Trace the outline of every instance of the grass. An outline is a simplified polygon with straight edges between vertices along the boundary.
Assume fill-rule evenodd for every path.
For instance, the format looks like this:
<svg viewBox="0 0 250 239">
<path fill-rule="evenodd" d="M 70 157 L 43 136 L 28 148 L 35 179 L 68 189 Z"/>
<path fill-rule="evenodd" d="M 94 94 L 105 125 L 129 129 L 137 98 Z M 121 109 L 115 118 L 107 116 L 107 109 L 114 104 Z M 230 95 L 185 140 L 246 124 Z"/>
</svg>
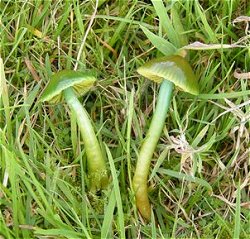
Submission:
<svg viewBox="0 0 250 239">
<path fill-rule="evenodd" d="M 88 33 L 87 29 L 95 6 L 95 1 L 0 1 L 0 55 L 4 62 L 0 64 L 0 142 L 0 238 L 194 238 L 250 238 L 249 183 L 250 174 L 249 167 L 249 141 L 250 123 L 249 79 L 233 77 L 234 71 L 238 68 L 243 72 L 250 72 L 249 30 L 246 32 L 246 22 L 232 23 L 238 16 L 250 16 L 250 9 L 245 0 L 225 1 L 155 1 L 114 1 L 100 0 L 95 18 Z M 146 224 L 136 210 L 131 182 L 139 149 L 150 122 L 158 91 L 158 87 L 137 74 L 136 69 L 149 59 L 176 51 L 188 54 L 188 58 L 199 79 L 201 94 L 197 98 L 180 91 L 175 91 L 164 131 L 156 149 L 151 169 L 149 194 L 153 207 L 152 223 Z M 87 36 L 78 65 L 79 70 L 92 69 L 100 80 L 93 91 L 81 99 L 93 119 L 98 137 L 106 154 L 110 172 L 110 187 L 96 195 L 89 193 L 84 147 L 74 117 L 69 118 L 69 110 L 66 105 L 45 106 L 38 102 L 42 90 L 53 72 L 63 69 L 74 69 L 84 34 Z M 209 45 L 210 49 L 197 47 L 193 50 L 182 50 L 195 40 Z M 224 48 L 223 44 L 237 43 L 243 47 Z"/>
</svg>

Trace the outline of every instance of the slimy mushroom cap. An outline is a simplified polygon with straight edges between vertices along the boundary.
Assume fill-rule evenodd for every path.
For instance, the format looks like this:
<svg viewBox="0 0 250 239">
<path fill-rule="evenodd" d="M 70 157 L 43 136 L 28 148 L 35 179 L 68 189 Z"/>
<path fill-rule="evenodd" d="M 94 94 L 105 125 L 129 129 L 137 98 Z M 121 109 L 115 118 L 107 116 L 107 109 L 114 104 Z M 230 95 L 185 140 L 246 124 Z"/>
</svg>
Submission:
<svg viewBox="0 0 250 239">
<path fill-rule="evenodd" d="M 194 95 L 198 95 L 199 93 L 198 81 L 191 67 L 187 61 L 182 57 L 178 55 L 174 55 L 172 56 L 168 56 L 154 59 L 146 63 L 142 66 L 137 69 L 138 73 L 151 80 L 155 82 L 160 83 L 165 79 L 172 82 L 183 91 L 190 93 Z"/>
<path fill-rule="evenodd" d="M 84 95 L 94 84 L 96 80 L 96 78 L 92 75 L 88 73 L 70 70 L 64 70 L 52 75 L 52 76 L 48 84 L 42 94 L 40 100 L 42 102 L 46 101 L 52 103 L 58 103 L 64 100 L 63 90 L 68 89 L 66 88 L 72 87 L 77 97 Z"/>
</svg>

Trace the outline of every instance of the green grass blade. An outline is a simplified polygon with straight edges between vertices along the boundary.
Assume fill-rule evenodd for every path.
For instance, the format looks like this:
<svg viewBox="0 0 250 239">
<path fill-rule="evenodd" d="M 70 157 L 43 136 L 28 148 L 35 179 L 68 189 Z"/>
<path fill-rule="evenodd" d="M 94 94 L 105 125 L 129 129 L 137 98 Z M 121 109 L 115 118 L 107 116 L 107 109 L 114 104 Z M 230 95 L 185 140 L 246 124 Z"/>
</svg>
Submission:
<svg viewBox="0 0 250 239">
<path fill-rule="evenodd" d="M 156 224 L 154 214 L 155 213 L 151 213 L 151 238 L 157 238 L 157 233 Z"/>
<path fill-rule="evenodd" d="M 197 147 L 198 145 L 206 134 L 209 128 L 209 125 L 206 125 L 199 133 L 193 141 L 192 143 L 192 147 Z"/>
<path fill-rule="evenodd" d="M 114 33 L 109 41 L 110 46 L 112 46 L 113 48 L 114 45 L 121 36 L 124 30 L 126 29 L 127 25 L 125 21 L 121 21 L 117 27 L 116 28 Z M 135 5 L 134 3 L 133 7 L 132 5 L 128 12 L 124 18 L 126 19 L 130 19 L 131 17 L 131 13 L 132 15 Z"/>
<path fill-rule="evenodd" d="M 119 232 L 120 238 L 126 238 L 125 235 L 124 219 L 123 206 L 122 202 L 121 197 L 119 186 L 118 177 L 115 167 L 113 159 L 110 151 L 108 147 L 105 145 L 106 150 L 110 167 L 114 187 L 115 195 L 117 203 L 118 215 L 118 220 Z"/>
<path fill-rule="evenodd" d="M 79 32 L 80 30 L 81 35 L 84 35 L 85 29 L 82 19 L 82 17 L 80 9 L 80 5 L 79 1 L 73 1 L 73 6 L 76 19 L 77 24 L 78 26 Z"/>
<path fill-rule="evenodd" d="M 170 147 L 166 147 L 161 153 L 157 160 L 157 161 L 149 177 L 149 181 L 151 181 L 153 177 L 157 174 L 158 170 L 166 158 L 169 153 Z"/>
<path fill-rule="evenodd" d="M 12 239 L 17 238 L 12 234 L 14 234 L 13 230 L 12 230 L 6 225 L 5 220 L 5 216 L 3 216 L 2 211 L 1 209 L 0 212 L 0 226 L 1 232 L 0 230 L 1 236 L 4 236 L 2 237 L 8 239 Z"/>
<path fill-rule="evenodd" d="M 170 55 L 174 54 L 176 51 L 176 49 L 174 45 L 167 40 L 154 34 L 148 30 L 148 29 L 142 26 L 141 25 L 141 29 L 142 29 L 144 33 L 154 46 L 162 53 L 167 56 Z"/>
<path fill-rule="evenodd" d="M 160 173 L 173 177 L 190 182 L 196 183 L 206 188 L 210 191 L 212 191 L 212 188 L 210 184 L 206 181 L 202 179 L 188 175 L 184 174 L 185 173 L 177 172 L 172 170 L 160 168 L 158 171 Z"/>
<path fill-rule="evenodd" d="M 17 48 L 19 44 L 24 37 L 24 36 L 26 33 L 28 29 L 24 27 L 21 29 L 20 28 L 21 32 L 20 34 L 16 33 L 19 35 L 15 42 L 15 43 L 7 57 L 6 56 L 5 63 L 6 63 L 13 53 Z"/>
<path fill-rule="evenodd" d="M 56 42 L 56 39 L 62 32 L 65 27 L 68 23 L 67 24 L 69 13 L 70 15 L 71 8 L 70 1 L 66 1 L 64 7 L 62 17 L 58 25 L 54 34 L 54 39 Z"/>
<path fill-rule="evenodd" d="M 127 172 L 129 180 L 130 187 L 132 188 L 131 170 L 131 136 L 132 124 L 134 112 L 134 90 L 133 88 L 130 94 L 129 101 L 129 107 L 127 111 L 127 115 L 128 119 L 127 124 L 126 141 L 126 145 L 127 163 L 128 164 L 127 169 L 128 170 Z"/>
<path fill-rule="evenodd" d="M 13 217 L 13 230 L 14 232 L 16 237 L 18 237 L 20 230 L 18 226 L 20 224 L 19 217 L 19 213 L 21 210 L 18 205 L 20 204 L 18 194 L 21 192 L 18 190 L 18 186 L 16 182 L 18 182 L 17 175 L 20 170 L 20 169 L 16 163 L 16 159 L 14 158 L 12 153 L 5 147 L 2 144 L 3 154 L 5 159 L 9 159 L 5 161 L 6 165 L 6 170 L 9 176 L 10 185 L 10 189 L 12 193 L 11 196 L 13 197 L 11 198 Z"/>
<path fill-rule="evenodd" d="M 167 11 L 164 5 L 162 0 L 152 0 L 153 5 L 157 14 L 159 18 L 160 25 L 162 26 L 164 30 L 167 34 L 167 36 L 171 43 L 175 45 L 178 49 L 181 46 L 178 35 L 177 31 L 175 30 L 171 21 L 167 13 Z"/>
<path fill-rule="evenodd" d="M 34 103 L 39 91 L 41 91 L 41 85 L 36 83 L 36 84 L 33 89 L 31 89 L 29 94 L 25 100 L 24 98 L 24 106 L 23 104 L 17 114 L 17 117 L 23 119 L 24 116 L 25 118 L 25 111 L 29 111 L 29 110 L 31 107 L 33 103 Z"/>
<path fill-rule="evenodd" d="M 235 219 L 234 232 L 233 237 L 234 239 L 238 239 L 240 238 L 241 224 L 241 215 L 240 217 L 241 211 L 241 204 L 240 206 L 241 198 L 241 192 L 240 183 L 238 183 L 237 189 L 236 200 L 236 204 Z"/>
<path fill-rule="evenodd" d="M 232 98 L 236 98 L 244 96 L 250 95 L 250 90 L 247 90 L 243 91 L 233 92 L 227 93 L 211 94 L 201 94 L 197 96 L 199 99 L 203 99 L 207 100 L 212 99 L 222 99 L 226 98 L 228 99 Z"/>
<path fill-rule="evenodd" d="M 195 10 L 197 14 L 200 18 L 204 27 L 201 29 L 204 29 L 204 33 L 205 32 L 207 36 L 208 42 L 215 43 L 217 42 L 217 38 L 214 32 L 214 30 L 212 30 L 208 22 L 206 17 L 205 12 L 202 8 L 198 1 L 194 1 Z"/>
<path fill-rule="evenodd" d="M 105 209 L 104 218 L 101 230 L 101 238 L 111 238 L 113 237 L 112 234 L 110 234 L 112 227 L 111 229 L 113 219 L 113 215 L 116 204 L 116 197 L 114 188 L 113 188 L 110 195 L 109 200 L 109 202 L 106 208 Z"/>
<path fill-rule="evenodd" d="M 80 238 L 86 238 L 80 233 L 78 233 L 71 230 L 59 229 L 38 229 L 40 228 L 34 230 L 36 231 L 34 232 L 37 236 L 41 236 L 54 237 L 54 236 L 59 237 L 65 237 L 69 239 Z M 89 239 L 90 239 L 90 237 L 86 237 Z"/>
<path fill-rule="evenodd" d="M 0 124 L 2 125 L 6 124 L 7 128 L 7 136 L 9 141 L 11 142 L 12 140 L 12 133 L 11 118 L 10 107 L 9 98 L 8 89 L 5 76 L 3 60 L 0 57 L 0 100 L 2 104 L 0 104 L 1 107 L 3 105 L 4 110 L 5 122 L 4 121 L 2 116 L 2 112 L 0 112 L 1 115 L 0 120 Z"/>
<path fill-rule="evenodd" d="M 177 6 L 177 4 L 173 4 L 173 6 L 171 8 L 171 15 L 173 23 L 173 28 L 174 26 L 175 31 L 178 35 L 178 38 L 180 42 L 180 45 L 183 46 L 187 45 L 188 43 L 187 35 L 183 32 L 185 32 L 184 29 L 182 22 L 182 15 L 179 14 L 179 12 L 182 7 L 181 5 L 178 9 Z"/>
<path fill-rule="evenodd" d="M 36 4 L 35 8 L 35 11 L 34 11 L 32 23 L 33 27 L 36 27 L 42 23 L 44 19 L 48 14 L 49 11 L 50 13 L 50 8 L 52 4 L 52 2 L 50 1 L 45 1 L 43 5 L 41 6 L 39 3 L 39 1 L 34 3 Z"/>
</svg>

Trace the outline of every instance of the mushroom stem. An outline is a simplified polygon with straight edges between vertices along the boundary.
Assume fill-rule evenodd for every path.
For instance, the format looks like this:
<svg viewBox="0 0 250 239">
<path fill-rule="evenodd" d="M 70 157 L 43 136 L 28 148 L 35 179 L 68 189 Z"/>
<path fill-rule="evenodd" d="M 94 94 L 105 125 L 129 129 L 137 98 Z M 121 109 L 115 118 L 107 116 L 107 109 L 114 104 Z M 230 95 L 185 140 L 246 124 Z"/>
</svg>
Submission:
<svg viewBox="0 0 250 239">
<path fill-rule="evenodd" d="M 156 106 L 150 126 L 140 150 L 138 158 L 135 172 L 133 180 L 133 186 L 135 193 L 136 203 L 139 210 L 141 214 L 145 219 L 150 220 L 151 214 L 151 209 L 148 197 L 148 190 L 147 183 L 149 172 L 150 165 L 152 157 L 158 141 L 161 135 L 164 125 L 171 99 L 173 88 L 173 83 L 167 80 L 163 80 L 161 84 Z"/>
<path fill-rule="evenodd" d="M 63 91 L 65 99 L 71 110 L 75 114 L 77 121 L 78 125 L 80 129 L 85 147 L 87 157 L 88 175 L 89 173 L 91 191 L 95 191 L 99 189 L 104 188 L 108 183 L 108 178 L 106 169 L 105 165 L 105 161 L 99 144 L 94 131 L 92 125 L 90 118 L 87 112 L 77 98 L 73 89 L 70 87 Z"/>
</svg>

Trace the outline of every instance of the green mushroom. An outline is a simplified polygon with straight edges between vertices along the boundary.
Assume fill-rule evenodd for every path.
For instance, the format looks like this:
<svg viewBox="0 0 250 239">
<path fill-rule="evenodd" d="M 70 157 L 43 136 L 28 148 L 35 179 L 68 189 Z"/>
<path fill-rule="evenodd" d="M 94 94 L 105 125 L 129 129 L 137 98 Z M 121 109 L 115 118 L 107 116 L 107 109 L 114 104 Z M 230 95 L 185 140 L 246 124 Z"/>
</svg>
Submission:
<svg viewBox="0 0 250 239">
<path fill-rule="evenodd" d="M 145 219 L 150 220 L 151 216 L 151 208 L 148 196 L 148 189 L 147 184 L 151 160 L 164 126 L 168 110 L 172 96 L 172 92 L 175 85 L 182 90 L 197 96 L 199 92 L 198 86 L 198 82 L 188 62 L 182 57 L 178 55 L 174 55 L 151 60 L 138 69 L 138 73 L 151 80 L 160 84 L 160 88 L 156 106 L 151 123 L 139 153 L 133 181 L 133 188 L 135 192 L 136 204 L 139 211 Z"/>
<path fill-rule="evenodd" d="M 98 141 L 96 137 L 95 132 L 92 125 L 91 120 L 87 112 L 79 101 L 77 97 L 81 96 L 91 89 L 91 88 L 96 81 L 95 77 L 88 73 L 69 70 L 63 70 L 53 75 L 50 80 L 48 84 L 42 94 L 40 100 L 42 102 L 46 101 L 53 104 L 56 104 L 63 101 L 67 101 L 66 102 L 75 116 L 80 130 L 85 147 L 87 158 L 88 173 L 90 181 L 90 190 L 95 191 L 106 187 L 108 183 L 108 177 L 106 167 L 105 160 Z"/>
</svg>

